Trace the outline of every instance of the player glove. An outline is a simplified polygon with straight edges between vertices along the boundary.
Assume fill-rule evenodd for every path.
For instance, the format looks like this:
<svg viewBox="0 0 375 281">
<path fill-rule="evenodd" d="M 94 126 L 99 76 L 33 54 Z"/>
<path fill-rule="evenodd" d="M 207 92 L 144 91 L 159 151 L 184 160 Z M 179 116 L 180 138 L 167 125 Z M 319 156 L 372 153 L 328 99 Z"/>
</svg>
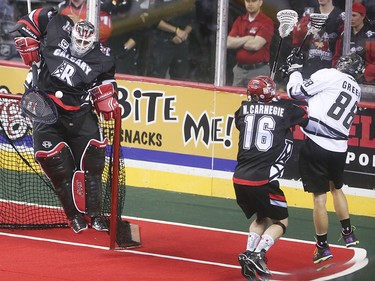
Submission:
<svg viewBox="0 0 375 281">
<path fill-rule="evenodd" d="M 297 48 L 294 48 L 291 53 L 287 58 L 286 61 L 286 65 L 283 65 L 279 70 L 281 71 L 281 75 L 283 78 L 291 76 L 290 75 L 290 74 L 296 71 L 301 71 L 302 68 L 304 63 L 304 57 L 303 53 L 300 52 L 299 53 Z"/>
<path fill-rule="evenodd" d="M 40 62 L 39 47 L 40 42 L 37 40 L 30 37 L 15 37 L 14 40 L 15 45 L 25 65 L 27 65 L 31 66 L 33 62 Z"/>
<path fill-rule="evenodd" d="M 301 68 L 303 65 L 305 61 L 305 60 L 304 56 L 302 52 L 298 52 L 298 50 L 297 48 L 293 48 L 290 55 L 288 56 L 286 60 L 286 64 L 290 66 L 296 64 L 302 65 Z"/>
<path fill-rule="evenodd" d="M 116 96 L 114 94 L 114 88 L 113 84 L 102 84 L 104 85 L 97 86 L 89 90 L 89 93 L 92 95 L 94 106 L 96 110 L 99 115 L 103 115 L 105 120 L 109 120 L 114 118 L 115 116 L 115 112 L 116 110 L 119 106 Z"/>
</svg>

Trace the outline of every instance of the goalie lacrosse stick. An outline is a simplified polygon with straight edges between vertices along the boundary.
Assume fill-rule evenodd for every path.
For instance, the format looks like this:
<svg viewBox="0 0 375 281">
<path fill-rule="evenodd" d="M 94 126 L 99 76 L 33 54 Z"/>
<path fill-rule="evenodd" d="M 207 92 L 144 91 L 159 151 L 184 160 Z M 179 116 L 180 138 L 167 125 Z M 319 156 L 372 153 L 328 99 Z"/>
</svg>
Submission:
<svg viewBox="0 0 375 281">
<path fill-rule="evenodd" d="M 279 41 L 275 59 L 271 70 L 270 76 L 273 80 L 275 75 L 277 67 L 280 52 L 283 39 L 289 35 L 298 21 L 298 13 L 293 10 L 285 9 L 287 10 L 282 10 L 277 13 L 277 18 L 280 24 L 278 30 L 281 38 Z"/>
<path fill-rule="evenodd" d="M 300 46 L 297 50 L 296 56 L 297 55 L 301 52 L 301 51 L 309 35 L 313 34 L 317 34 L 322 28 L 324 26 L 328 16 L 324 14 L 315 13 L 311 13 L 313 14 L 310 14 L 309 19 L 308 30 Z"/>
<path fill-rule="evenodd" d="M 31 87 L 23 94 L 20 102 L 20 106 L 23 113 L 33 121 L 40 122 L 46 124 L 52 124 L 56 122 L 58 118 L 58 113 L 56 107 L 54 103 L 48 95 L 48 94 L 41 90 L 37 88 L 38 72 L 38 66 L 34 61 L 32 64 L 32 80 Z M 29 14 L 31 11 L 31 0 L 27 0 L 27 8 Z"/>
<path fill-rule="evenodd" d="M 46 124 L 51 124 L 56 123 L 58 117 L 58 113 L 55 105 L 51 98 L 43 91 L 37 87 L 37 81 L 38 71 L 36 63 L 32 63 L 32 85 L 22 96 L 20 103 L 21 108 L 23 113 L 33 121 L 34 121 Z"/>
</svg>

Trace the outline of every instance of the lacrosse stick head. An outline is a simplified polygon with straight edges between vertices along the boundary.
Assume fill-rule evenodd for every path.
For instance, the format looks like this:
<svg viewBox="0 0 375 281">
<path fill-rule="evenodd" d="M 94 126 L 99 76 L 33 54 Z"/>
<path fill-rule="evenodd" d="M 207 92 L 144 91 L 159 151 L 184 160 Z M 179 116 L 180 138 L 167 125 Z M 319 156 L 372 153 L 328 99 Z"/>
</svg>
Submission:
<svg viewBox="0 0 375 281">
<path fill-rule="evenodd" d="M 308 31 L 311 34 L 317 34 L 322 28 L 325 24 L 326 21 L 329 15 L 316 13 L 311 13 L 309 18 Z"/>
<path fill-rule="evenodd" d="M 287 10 L 282 10 L 277 13 L 277 18 L 280 24 L 278 29 L 280 37 L 283 38 L 287 37 L 291 32 L 298 21 L 298 14 L 295 10 L 285 9 Z"/>
<path fill-rule="evenodd" d="M 58 114 L 57 109 L 54 103 L 48 95 L 48 94 L 41 90 L 36 87 L 32 87 L 27 90 L 22 96 L 20 103 L 21 109 L 24 115 L 28 117 L 33 121 L 39 122 L 45 124 L 55 124 L 58 118 Z"/>
</svg>

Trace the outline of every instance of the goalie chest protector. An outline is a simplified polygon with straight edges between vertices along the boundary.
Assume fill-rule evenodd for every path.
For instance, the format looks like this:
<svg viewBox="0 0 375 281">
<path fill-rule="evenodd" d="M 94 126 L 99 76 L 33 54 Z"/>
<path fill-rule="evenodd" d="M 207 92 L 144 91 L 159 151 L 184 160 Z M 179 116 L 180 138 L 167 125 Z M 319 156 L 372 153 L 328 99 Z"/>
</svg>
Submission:
<svg viewBox="0 0 375 281">
<path fill-rule="evenodd" d="M 114 61 L 112 56 L 110 56 L 108 48 L 101 47 L 101 43 L 95 43 L 94 48 L 82 58 L 78 58 L 71 55 L 69 47 L 71 43 L 70 34 L 73 27 L 73 23 L 70 18 L 64 15 L 58 14 L 48 23 L 46 31 L 46 37 L 44 46 L 41 51 L 49 72 L 40 74 L 49 75 L 52 80 L 55 84 L 59 84 L 64 88 L 63 93 L 77 94 L 77 89 L 86 89 L 91 87 L 95 83 L 99 76 L 108 73 L 113 79 L 114 73 Z M 48 79 L 42 79 L 46 81 L 48 85 Z"/>
</svg>

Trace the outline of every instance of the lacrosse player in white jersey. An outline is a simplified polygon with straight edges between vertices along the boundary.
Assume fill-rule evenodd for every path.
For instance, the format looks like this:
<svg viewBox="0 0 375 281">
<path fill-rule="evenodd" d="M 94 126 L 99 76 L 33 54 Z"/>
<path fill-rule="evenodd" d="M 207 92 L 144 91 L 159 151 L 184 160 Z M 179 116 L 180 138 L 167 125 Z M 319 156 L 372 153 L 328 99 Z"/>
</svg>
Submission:
<svg viewBox="0 0 375 281">
<path fill-rule="evenodd" d="M 361 89 L 356 81 L 363 73 L 364 63 L 361 57 L 354 53 L 340 57 L 335 68 L 327 68 L 319 70 L 312 74 L 310 78 L 304 80 L 300 72 L 302 65 L 299 57 L 292 53 L 287 60 L 288 67 L 286 73 L 290 77 L 287 86 L 288 97 L 299 100 L 305 100 L 308 104 L 309 123 L 302 129 L 307 138 L 302 146 L 299 155 L 299 166 L 304 190 L 313 194 L 314 207 L 313 212 L 313 218 L 316 235 L 316 248 L 313 259 L 313 263 L 320 263 L 333 257 L 327 240 L 328 226 L 328 216 L 326 206 L 327 197 L 326 193 L 331 192 L 336 213 L 341 224 L 341 234 L 347 247 L 354 246 L 359 243 L 353 232 L 346 197 L 342 190 L 344 169 L 347 152 L 349 131 L 354 118 L 361 95 Z"/>
</svg>

